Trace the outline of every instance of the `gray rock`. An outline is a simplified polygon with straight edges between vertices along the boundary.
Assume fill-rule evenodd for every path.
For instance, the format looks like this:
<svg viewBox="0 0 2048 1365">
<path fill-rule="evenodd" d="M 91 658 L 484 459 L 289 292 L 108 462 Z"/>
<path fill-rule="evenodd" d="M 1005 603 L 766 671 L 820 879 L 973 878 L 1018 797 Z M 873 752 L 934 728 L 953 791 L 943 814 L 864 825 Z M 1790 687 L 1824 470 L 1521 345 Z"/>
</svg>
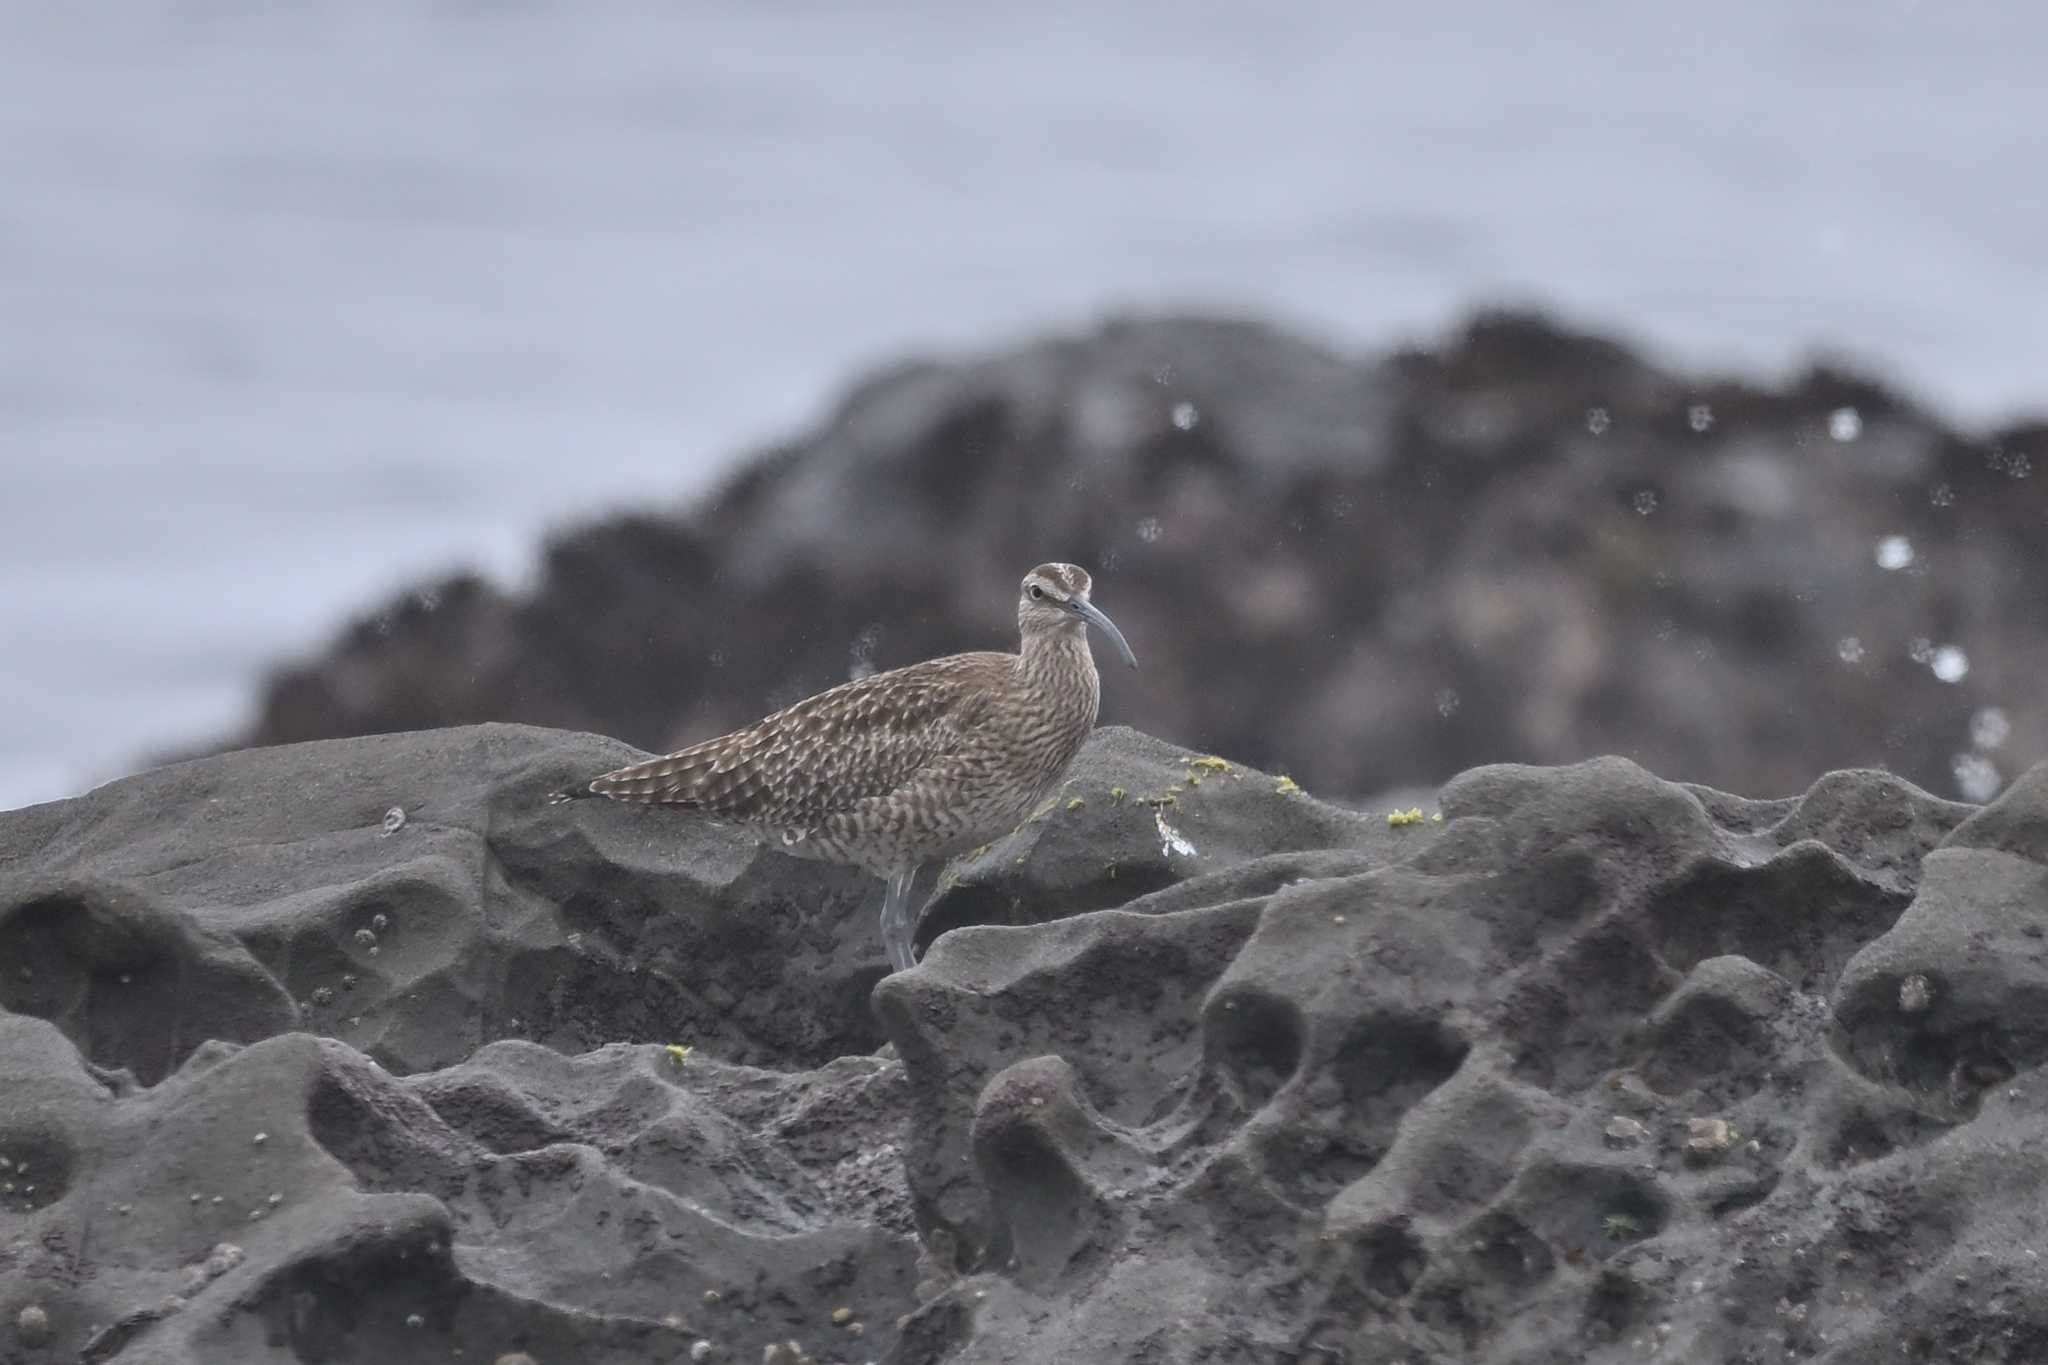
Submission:
<svg viewBox="0 0 2048 1365">
<path fill-rule="evenodd" d="M 172 765 L 0 824 L 0 1007 L 57 1020 L 93 1062 L 154 1083 L 204 1040 L 250 1041 L 299 1027 L 338 1037 L 398 1073 L 449 1066 L 493 1038 L 522 1037 L 572 1051 L 621 1040 L 708 1044 L 727 1061 L 803 1067 L 880 1043 L 865 999 L 883 964 L 866 907 L 877 902 L 873 880 L 849 869 L 807 869 L 729 830 L 677 812 L 571 806 L 568 817 L 543 808 L 547 785 L 633 760 L 635 751 L 610 740 L 490 725 L 293 747 Z M 396 803 L 411 812 L 404 828 L 384 838 L 383 813 Z M 779 992 L 792 969 L 810 982 L 801 999 Z"/>
<path fill-rule="evenodd" d="M 43 1020 L 0 1014 L 0 1082 L 10 1097 L 0 1147 L 32 1153 L 54 1196 L 30 1209 L 7 1200 L 0 1300 L 11 1318 L 31 1296 L 53 1301 L 57 1345 L 89 1360 L 212 1361 L 428 1360 L 519 1345 L 545 1359 L 625 1364 L 680 1355 L 703 1335 L 750 1350 L 817 1326 L 835 1300 L 861 1303 L 885 1349 L 895 1316 L 910 1309 L 916 1258 L 894 1145 L 903 1105 L 901 1071 L 887 1061 L 849 1058 L 809 1073 L 762 1072 L 696 1056 L 679 1066 L 657 1045 L 616 1045 L 570 1058 L 526 1042 L 497 1042 L 452 1068 L 399 1079 L 343 1043 L 290 1032 L 178 1071 L 142 1092 L 115 1096 L 88 1076 L 67 1040 Z"/>
<path fill-rule="evenodd" d="M 911 1302 L 916 1250 L 896 1145 L 905 1106 L 900 1067 L 862 1055 L 880 1041 L 865 997 L 882 966 L 868 879 L 758 851 L 741 835 L 683 815 L 545 805 L 551 787 L 634 756 L 616 742 L 501 725 L 244 752 L 138 775 L 76 800 L 0 817 L 0 1128 L 12 1189 L 0 1193 L 0 1321 L 43 1294 L 57 1347 L 94 1360 L 447 1359 L 449 1347 L 533 1349 L 542 1359 L 636 1363 L 714 1333 L 725 1348 L 751 1350 L 812 1328 L 837 1300 L 859 1303 L 880 1351 Z M 384 813 L 397 803 L 411 814 L 387 835 Z"/>
<path fill-rule="evenodd" d="M 2022 1362 L 2048 1344 L 2042 940 L 2048 768 L 1981 810 L 1938 800 L 1879 772 L 1830 773 L 1797 798 L 1758 802 L 1659 780 L 1627 760 L 1472 770 L 1443 789 L 1441 822 L 1331 806 L 1268 775 L 1111 728 L 1094 737 L 1065 792 L 1026 826 L 951 870 L 919 933 L 925 961 L 875 990 L 874 889 L 678 814 L 540 803 L 565 775 L 630 755 L 610 741 L 499 726 L 246 752 L 120 782 L 80 800 L 0 817 L 0 1178 L 0 1324 L 37 1309 L 51 1357 L 160 1365 L 516 1357 L 585 1362 L 764 1358 L 911 1362 L 1449 1360 L 1495 1363 L 1790 1357 Z M 382 916 L 376 960 L 356 955 L 352 933 Z M 1930 982 L 1927 1009 L 1900 1010 L 1901 981 Z"/>
<path fill-rule="evenodd" d="M 1878 1087 L 1840 1049 L 1826 997 L 1855 987 L 1861 963 L 1951 853 L 1933 853 L 1972 813 L 1876 773 L 1829 775 L 1801 799 L 1757 803 L 1659 781 L 1627 762 L 1604 760 L 1566 769 L 1487 768 L 1463 775 L 1442 793 L 1446 823 L 1406 845 L 1375 844 L 1364 821 L 1348 827 L 1355 864 L 1287 885 L 1245 886 L 1245 863 L 1210 874 L 1229 889 L 1205 897 L 1201 876 L 1107 915 L 949 934 L 920 971 L 886 980 L 877 993 L 917 1105 L 908 1171 L 928 1246 L 951 1254 L 955 1276 L 906 1327 L 906 1358 L 976 1362 L 1093 1359 L 1230 1360 L 1622 1360 L 1657 1348 L 1680 1359 L 1736 1359 L 1765 1339 L 1845 1362 L 1896 1350 L 1892 1323 L 1927 1360 L 2023 1359 L 2048 1326 L 2018 1288 L 2041 1275 L 2026 1232 L 2044 1204 L 2019 1192 L 2041 1163 L 1976 1164 L 2011 1138 L 1961 1127 L 1947 1098 Z M 1997 1317 L 1957 1338 L 1987 1300 L 1956 1285 L 1951 1262 L 1964 1253 L 1999 1287 Z M 1615 1106 L 1627 1107 L 1649 1142 L 1609 1145 Z M 2006 999 L 2009 1019 L 2034 1020 L 2040 1006 Z M 2030 967 L 2014 962 L 2001 978 L 2024 988 Z M 1988 989 L 2000 959 L 1974 954 Z"/>
</svg>

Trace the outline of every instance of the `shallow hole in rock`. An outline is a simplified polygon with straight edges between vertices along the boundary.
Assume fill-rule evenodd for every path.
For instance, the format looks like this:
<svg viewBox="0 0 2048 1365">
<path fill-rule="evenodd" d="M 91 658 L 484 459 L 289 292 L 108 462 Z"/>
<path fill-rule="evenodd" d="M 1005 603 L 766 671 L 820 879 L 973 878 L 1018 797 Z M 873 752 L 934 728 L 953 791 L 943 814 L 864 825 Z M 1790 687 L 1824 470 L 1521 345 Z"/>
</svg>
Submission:
<svg viewBox="0 0 2048 1365">
<path fill-rule="evenodd" d="M 1624 1177 L 1614 1185 L 1604 1203 L 1602 1232 L 1608 1241 L 1619 1243 L 1650 1238 L 1661 1233 L 1669 1215 L 1669 1203 L 1660 1190 L 1645 1180 Z"/>
<path fill-rule="evenodd" d="M 1638 1068 L 1646 1083 L 1663 1095 L 1678 1095 L 1699 1089 L 1724 1105 L 1739 1101 L 1761 1088 L 1768 1067 L 1771 1040 L 1767 1023 L 1755 1018 L 1728 1001 L 1697 999 L 1682 1013 L 1664 1021 L 1648 1041 L 1648 1051 Z"/>
<path fill-rule="evenodd" d="M 180 1062 L 194 1000 L 171 938 L 178 931 L 147 903 L 62 892 L 33 899 L 0 916 L 0 959 L 11 969 L 0 973 L 0 1007 L 55 1023 L 94 1064 L 111 1069 L 127 1069 L 143 1084 L 156 1084 Z"/>
<path fill-rule="evenodd" d="M 1589 1260 L 1603 1260 L 1633 1244 L 1659 1236 L 1670 1215 L 1670 1200 L 1650 1174 L 1610 1164 L 1548 1160 L 1525 1172 L 1514 1190 L 1515 1214 L 1552 1245 Z"/>
<path fill-rule="evenodd" d="M 1584 849 L 1570 848 L 1550 852 L 1516 868 L 1507 878 L 1487 877 L 1451 895 L 1491 928 L 1497 950 L 1509 960 L 1528 961 L 1553 948 L 1574 926 L 1599 908 L 1605 898 L 1596 859 Z M 1491 871 L 1501 855 L 1490 849 L 1487 864 Z"/>
<path fill-rule="evenodd" d="M 1899 1150 L 1921 1145 L 1951 1131 L 1952 1125 L 1930 1116 L 1902 1108 L 1880 1114 L 1858 1107 L 1838 1117 L 1828 1138 L 1821 1146 L 1822 1162 L 1831 1167 L 1849 1167 L 1882 1159 Z"/>
<path fill-rule="evenodd" d="M 0 1167 L 0 1211 L 23 1213 L 47 1207 L 63 1197 L 69 1191 L 75 1151 L 69 1139 L 51 1127 L 32 1121 L 28 1124 L 0 1126 L 0 1159 L 7 1164 Z"/>
<path fill-rule="evenodd" d="M 1011 1122 L 983 1135 L 977 1145 L 978 1162 L 1003 1230 L 992 1252 L 1016 1256 L 1021 1280 L 1038 1284 L 1059 1274 L 1086 1240 L 1094 1212 L 1088 1190 L 1063 1154 L 1042 1131 L 1024 1122 Z"/>
<path fill-rule="evenodd" d="M 352 979 L 361 971 L 354 958 L 321 926 L 316 924 L 302 932 L 286 933 L 271 925 L 240 934 L 244 947 L 302 1004 L 323 1008 L 331 1006 L 327 1014 L 314 1016 L 324 1022 L 350 1012 L 363 1003 Z M 326 992 L 316 1000 L 316 992 Z"/>
<path fill-rule="evenodd" d="M 1645 1291 L 1632 1277 L 1613 1268 L 1604 1268 L 1596 1278 L 1588 1294 L 1583 1319 L 1588 1334 L 1600 1338 L 1614 1339 L 1627 1331 L 1642 1315 L 1646 1307 Z"/>
<path fill-rule="evenodd" d="M 1078 1093 L 1101 1117 L 1122 1128 L 1142 1128 L 1217 1112 L 1231 1116 L 1240 1105 L 1209 1103 L 1224 1086 L 1218 1071 L 1203 1064 L 1210 1042 L 1203 1010 L 1216 977 L 1228 966 L 1250 929 L 1251 917 L 1198 916 L 1176 922 L 1122 915 L 1052 971 L 1028 971 L 972 1008 L 987 1011 L 995 1030 L 990 1042 L 994 1055 L 1009 1061 L 1050 1054 L 1066 1058 L 1074 1070 Z M 953 1010 L 950 991 L 933 996 L 933 1010 Z M 942 1035 L 951 1024 L 933 1013 L 924 1026 Z"/>
<path fill-rule="evenodd" d="M 1409 1293 L 1428 1267 L 1428 1254 L 1421 1242 L 1403 1221 L 1396 1220 L 1374 1225 L 1355 1244 L 1356 1272 L 1370 1291 L 1388 1298 L 1401 1298 Z"/>
<path fill-rule="evenodd" d="M 1366 1144 L 1350 1134 L 1322 1131 L 1312 1127 L 1293 1125 L 1272 1133 L 1261 1145 L 1264 1171 L 1296 1206 L 1320 1210 L 1330 1199 L 1371 1170 L 1383 1156 L 1383 1148 Z"/>
<path fill-rule="evenodd" d="M 1262 1109 L 1295 1074 L 1301 1063 L 1304 1043 L 1302 1018 L 1293 1003 L 1255 988 L 1237 987 L 1213 999 L 1203 1014 L 1210 1062 L 1247 1111 Z"/>
<path fill-rule="evenodd" d="M 84 1053 L 101 1066 L 129 1070 L 141 1084 L 154 1085 L 183 1061 L 187 1040 L 205 1027 L 204 1021 L 189 1019 L 183 1006 L 188 999 L 180 963 L 167 955 L 144 956 L 139 954 L 93 967 L 86 990 L 86 999 L 76 1036 Z"/>
<path fill-rule="evenodd" d="M 1164 1244 L 1185 1245 L 1193 1238 L 1206 1248 L 1213 1265 L 1227 1276 L 1259 1278 L 1283 1274 L 1303 1253 L 1330 1255 L 1342 1249 L 1334 1243 L 1312 1244 L 1315 1230 L 1322 1225 L 1323 1209 L 1306 1208 L 1281 1196 L 1256 1150 L 1247 1144 L 1229 1145 L 1229 1133 L 1219 1139 L 1224 1148 L 1169 1200 L 1143 1215 L 1148 1240 L 1164 1239 Z"/>
<path fill-rule="evenodd" d="M 1506 1187 L 1518 1170 L 1533 1127 L 1530 1111 L 1506 1090 L 1495 1090 L 1476 1100 L 1461 1101 L 1453 1112 L 1431 1114 L 1408 1127 L 1402 1140 L 1410 1146 L 1412 1179 L 1418 1180 L 1414 1211 L 1447 1216 L 1475 1211 Z"/>
<path fill-rule="evenodd" d="M 1588 934 L 1555 957 L 1537 966 L 1503 1003 L 1498 1027 L 1521 1045 L 1514 1062 L 1515 1074 L 1559 1093 L 1573 1094 L 1592 1086 L 1613 1069 L 1636 1029 L 1677 982 L 1676 976 L 1623 925 L 1607 925 Z"/>
<path fill-rule="evenodd" d="M 498 849 L 509 885 L 554 907 L 561 942 L 492 949 L 475 969 L 481 979 L 475 994 L 487 1041 L 517 1036 L 572 1055 L 614 1042 L 687 1043 L 706 1057 L 768 1068 L 809 1069 L 841 1056 L 873 1052 L 887 1041 L 868 1002 L 885 962 L 877 926 L 882 883 L 858 869 L 797 860 L 764 847 L 731 864 L 721 852 L 705 875 L 731 874 L 713 886 L 682 872 L 655 874 L 583 848 L 566 860 L 515 843 Z M 650 838 L 688 813 L 643 808 L 606 810 L 602 818 L 628 829 L 642 816 Z M 410 942 L 422 929 L 412 917 L 392 916 L 392 932 Z M 788 991 L 791 979 L 808 983 L 804 991 Z"/>
<path fill-rule="evenodd" d="M 62 892 L 33 899 L 0 913 L 0 960 L 10 968 L 0 974 L 0 1006 L 17 1013 L 53 1020 L 75 1004 L 85 979 L 76 937 L 94 917 L 93 907 L 80 897 Z"/>
<path fill-rule="evenodd" d="M 1022 879 L 1000 872 L 953 884 L 933 897 L 920 913 L 915 935 L 915 948 L 920 957 L 938 937 L 953 930 L 976 925 L 1017 926 L 1033 925 L 1120 906 L 1181 881 L 1166 865 L 1137 862 L 1117 865 L 1114 878 L 1105 869 L 1102 879 L 1082 886 L 1062 888 L 1057 896 L 1048 896 L 1039 888 L 1022 884 Z M 913 904 L 923 892 L 913 888 Z"/>
<path fill-rule="evenodd" d="M 797 1069 L 821 1066 L 842 1055 L 872 1052 L 887 1041 L 865 998 L 874 978 L 864 974 L 814 985 L 793 997 L 785 988 L 791 966 L 771 964 L 763 943 L 757 939 L 719 959 L 708 945 L 680 960 L 668 955 L 598 957 L 567 946 L 513 952 L 505 962 L 501 985 L 486 1011 L 489 1018 L 508 1021 L 493 1035 L 525 1038 L 571 1055 L 615 1042 L 691 1044 L 706 1056 L 747 1065 Z M 703 970 L 699 962 L 718 962 L 717 971 Z"/>
<path fill-rule="evenodd" d="M 1417 1321 L 1437 1331 L 1456 1335 L 1467 1350 L 1476 1349 L 1482 1340 L 1496 1328 L 1492 1313 L 1481 1304 L 1476 1304 L 1465 1286 L 1453 1283 L 1436 1282 L 1434 1277 L 1420 1290 L 1412 1301 Z"/>
<path fill-rule="evenodd" d="M 1484 1214 L 1466 1229 L 1462 1240 L 1475 1270 L 1489 1279 L 1517 1291 L 1538 1283 L 1554 1272 L 1556 1259 L 1548 1244 L 1512 1215 L 1496 1210 Z"/>
<path fill-rule="evenodd" d="M 1516 1306 L 1549 1282 L 1558 1261 L 1550 1246 L 1513 1215 L 1496 1209 L 1480 1216 L 1442 1245 L 1410 1299 L 1419 1319 L 1441 1330 L 1459 1333 L 1465 1349 L 1476 1352 L 1482 1342 L 1511 1327 L 1516 1320 Z"/>
<path fill-rule="evenodd" d="M 1350 1028 L 1330 1063 L 1347 1105 L 1370 1133 L 1389 1133 L 1409 1108 L 1457 1072 L 1470 1049 L 1467 1041 L 1436 1021 L 1386 1013 L 1375 1013 L 1359 1018 Z"/>
<path fill-rule="evenodd" d="M 1336 1104 L 1325 1102 L 1276 1126 L 1260 1146 L 1264 1170 L 1294 1203 L 1318 1208 L 1377 1164 L 1408 1109 L 1455 1073 L 1470 1049 L 1464 1040 L 1433 1021 L 1377 1012 L 1354 1021 L 1331 1058 L 1328 1070 L 1336 1082 Z M 1250 1084 L 1271 1083 L 1278 1069 L 1255 1062 Z M 1278 1047 L 1278 1031 L 1263 1021 L 1254 1037 Z M 1315 1094 L 1328 1093 L 1318 1084 Z"/>
<path fill-rule="evenodd" d="M 1826 994 L 1856 951 L 1890 930 L 1911 899 L 1864 880 L 1819 844 L 1794 845 L 1762 866 L 1741 867 L 1713 860 L 1698 861 L 1661 889 L 1648 906 L 1648 919 L 1659 953 L 1673 966 L 1684 972 L 1709 957 L 1738 954 L 1778 973 L 1805 991 Z"/>
<path fill-rule="evenodd" d="M 343 982 L 345 977 L 413 976 L 423 956 L 431 960 L 452 954 L 468 933 L 474 914 L 470 903 L 433 878 L 411 875 L 383 875 L 310 915 L 262 923 L 238 935 L 246 948 L 302 1005 L 332 1006 L 335 1015 L 350 1014 L 364 1005 L 364 995 Z M 494 966 L 500 960 L 490 955 L 479 960 Z"/>
<path fill-rule="evenodd" d="M 246 1306 L 264 1321 L 271 1344 L 289 1349 L 296 1360 L 313 1365 L 370 1360 L 407 1361 L 449 1357 L 449 1332 L 472 1287 L 427 1238 L 368 1238 L 345 1241 L 332 1251 L 301 1260 L 267 1281 L 260 1296 Z"/>
<path fill-rule="evenodd" d="M 1868 1000 L 1852 1000 L 1839 1018 L 1841 1027 L 1831 1038 L 1837 1055 L 1855 1070 L 1881 1083 L 1900 1086 L 1925 1098 L 1932 1106 L 1964 1119 L 1974 1114 L 1984 1092 L 2006 1083 L 2018 1071 L 2011 1057 L 2016 1054 L 2030 1058 L 2040 1051 L 2040 1043 L 1988 1022 L 1949 1031 L 1933 1031 L 1888 1010 L 1870 1008 Z M 2016 1021 L 2038 1016 L 2048 1002 L 2028 998 L 2030 993 L 2014 992 L 2005 1002 L 2008 1019 Z"/>
</svg>

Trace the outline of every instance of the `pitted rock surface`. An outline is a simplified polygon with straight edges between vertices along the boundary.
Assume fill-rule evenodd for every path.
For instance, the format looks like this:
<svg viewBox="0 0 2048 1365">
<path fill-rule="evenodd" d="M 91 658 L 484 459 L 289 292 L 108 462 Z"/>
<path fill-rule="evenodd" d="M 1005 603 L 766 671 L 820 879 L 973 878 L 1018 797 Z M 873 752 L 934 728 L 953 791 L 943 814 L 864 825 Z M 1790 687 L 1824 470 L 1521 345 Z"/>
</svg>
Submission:
<svg viewBox="0 0 2048 1365">
<path fill-rule="evenodd" d="M 9 1097 L 0 1152 L 39 1186 L 35 1200 L 0 1195 L 0 1321 L 33 1304 L 51 1317 L 54 1353 L 37 1356 L 0 1346 L 0 1358 L 212 1362 L 495 1359 L 499 1352 L 606 1365 L 686 1358 L 699 1340 L 741 1360 L 788 1339 L 830 1340 L 834 1304 L 857 1306 L 883 1349 L 911 1299 L 916 1264 L 893 1146 L 902 1101 L 900 1071 L 881 1060 L 848 1058 L 812 1073 L 772 1074 L 693 1057 L 679 1065 L 663 1047 L 619 1045 L 569 1059 L 530 1042 L 498 1042 L 452 1068 L 400 1079 L 336 1040 L 289 1032 L 245 1047 L 210 1043 L 146 1089 L 94 1076 L 51 1024 L 0 1014 L 0 1081 Z"/>
<path fill-rule="evenodd" d="M 876 900 L 873 880 L 849 869 L 807 867 L 759 849 L 735 831 L 673 811 L 545 807 L 547 786 L 636 759 L 638 752 L 614 741 L 504 725 L 295 746 L 174 765 L 12 817 L 0 883 L 0 1007 L 59 1021 L 93 1062 L 156 1081 L 206 1038 L 247 1042 L 295 1027 L 334 1036 L 400 1073 L 451 1065 L 492 1039 L 519 1036 L 571 1051 L 614 1041 L 711 1042 L 726 1060 L 783 1065 L 817 1064 L 879 1043 L 866 995 L 884 965 L 864 908 Z M 779 991 L 791 971 L 808 983 L 800 996 Z"/>
<path fill-rule="evenodd" d="M 1247 887 L 1242 863 L 1077 920 L 956 932 L 878 994 L 917 1106 L 908 1170 L 928 1244 L 950 1251 L 958 1278 L 910 1324 L 905 1359 L 986 1362 L 1052 1359 L 1214 1361 L 2031 1360 L 2048 1342 L 2041 1253 L 2048 1250 L 2048 1200 L 2028 1191 L 2043 1175 L 2041 933 L 2048 924 L 2048 872 L 2033 860 L 2048 823 L 2044 768 L 1985 810 L 1938 800 L 1882 772 L 1831 773 L 1795 800 L 1745 801 L 1607 759 L 1563 769 L 1482 768 L 1442 790 L 1442 826 L 1360 825 L 1345 855 L 1371 865 L 1302 869 L 1276 886 Z M 1901 1009 L 1902 979 L 1930 981 L 1931 1006 Z M 1203 796 L 1180 794 L 1186 826 Z"/>
<path fill-rule="evenodd" d="M 1882 771 L 1831 772 L 1798 797 L 1756 801 L 1661 780 L 1626 760 L 1467 771 L 1415 820 L 1326 804 L 1278 775 L 1105 728 L 1043 811 L 946 875 L 918 931 L 923 963 L 882 983 L 872 882 L 785 857 L 682 813 L 541 802 L 563 779 L 634 756 L 610 740 L 496 726 L 251 751 L 167 769 L 0 821 L 0 1361 L 284 1362 L 638 1361 L 1205 1362 L 2035 1361 L 2048 1353 L 2048 1083 L 2048 767 L 1983 808 L 1941 801 Z"/>
</svg>

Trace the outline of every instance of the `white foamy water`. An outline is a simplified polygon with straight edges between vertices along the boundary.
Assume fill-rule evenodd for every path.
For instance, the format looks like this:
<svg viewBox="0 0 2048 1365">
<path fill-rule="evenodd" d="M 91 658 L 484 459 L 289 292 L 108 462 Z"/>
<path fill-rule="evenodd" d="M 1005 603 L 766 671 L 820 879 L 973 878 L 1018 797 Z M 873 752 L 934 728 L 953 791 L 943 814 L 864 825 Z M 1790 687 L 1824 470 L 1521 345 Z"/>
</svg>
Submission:
<svg viewBox="0 0 2048 1365">
<path fill-rule="evenodd" d="M 118 6 L 0 0 L 0 807 L 63 794 L 119 772 L 143 749 L 221 731 L 241 716 L 262 663 L 316 645 L 343 611 L 423 572 L 469 563 L 516 578 L 545 526 L 611 506 L 686 495 L 753 440 L 800 425 L 854 370 L 915 348 L 991 345 L 1129 305 L 1226 307 L 1273 315 L 1360 349 L 1436 331 L 1476 301 L 1535 299 L 1651 343 L 1667 358 L 1772 372 L 1822 345 L 1867 357 L 1965 419 L 2042 404 L 2039 301 L 2048 297 L 2048 107 L 2035 65 L 2048 44 L 2048 7 L 1993 3 L 1451 4 L 1409 14 L 1332 0 L 1281 7 L 1107 3 L 1044 17 L 1030 7 L 591 0 L 495 5 L 456 0 L 123 0 Z"/>
</svg>

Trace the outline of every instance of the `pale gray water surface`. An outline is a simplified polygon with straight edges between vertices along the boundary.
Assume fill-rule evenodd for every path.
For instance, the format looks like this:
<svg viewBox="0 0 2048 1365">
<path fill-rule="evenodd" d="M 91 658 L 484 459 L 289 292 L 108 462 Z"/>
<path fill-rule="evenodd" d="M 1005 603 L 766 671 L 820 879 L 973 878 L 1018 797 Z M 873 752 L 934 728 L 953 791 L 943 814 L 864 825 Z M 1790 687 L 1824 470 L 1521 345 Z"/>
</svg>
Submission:
<svg viewBox="0 0 2048 1365">
<path fill-rule="evenodd" d="M 795 3 L 170 0 L 0 0 L 0 807 L 64 794 L 122 770 L 140 751 L 230 727 L 262 663 L 315 645 L 343 611 L 423 572 L 470 562 L 516 580 L 544 526 L 620 504 L 685 495 L 755 440 L 802 423 L 855 370 L 903 350 L 987 345 L 1129 304 L 1254 309 L 1359 348 L 1435 332 L 1476 301 L 1530 298 L 1651 343 L 1669 360 L 1776 371 L 1820 346 L 1867 358 L 1967 421 L 2044 405 L 2042 305 L 2048 302 L 2048 5 L 1754 0 L 1395 6 L 1336 0 L 1280 6 L 1110 3 L 1069 7 Z"/>
</svg>

